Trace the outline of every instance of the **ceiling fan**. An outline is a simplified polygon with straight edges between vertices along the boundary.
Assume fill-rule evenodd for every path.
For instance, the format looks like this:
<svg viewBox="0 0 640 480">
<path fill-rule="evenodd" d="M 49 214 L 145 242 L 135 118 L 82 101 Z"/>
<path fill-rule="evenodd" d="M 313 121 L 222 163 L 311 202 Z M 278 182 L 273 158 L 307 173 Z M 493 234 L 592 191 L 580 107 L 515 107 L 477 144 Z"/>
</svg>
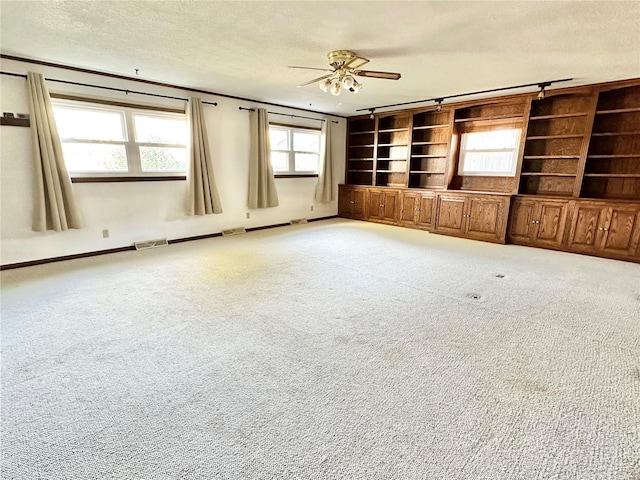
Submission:
<svg viewBox="0 0 640 480">
<path fill-rule="evenodd" d="M 331 52 L 327 55 L 331 68 L 320 68 L 296 66 L 289 66 L 289 68 L 293 68 L 326 71 L 330 73 L 301 84 L 297 87 L 302 87 L 319 81 L 319 87 L 324 92 L 329 92 L 334 96 L 340 95 L 343 88 L 355 94 L 362 88 L 362 84 L 357 81 L 355 77 L 364 77 L 395 80 L 401 79 L 401 73 L 384 72 L 359 69 L 370 61 L 369 60 L 359 56 L 354 52 L 346 50 L 336 50 Z"/>
</svg>

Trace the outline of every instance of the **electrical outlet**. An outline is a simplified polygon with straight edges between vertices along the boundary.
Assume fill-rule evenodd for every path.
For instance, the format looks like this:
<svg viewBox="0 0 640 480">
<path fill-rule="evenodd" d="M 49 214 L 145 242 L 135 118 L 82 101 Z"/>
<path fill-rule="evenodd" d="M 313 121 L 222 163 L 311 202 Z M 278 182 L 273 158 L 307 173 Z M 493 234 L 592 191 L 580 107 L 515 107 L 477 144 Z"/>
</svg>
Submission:
<svg viewBox="0 0 640 480">
<path fill-rule="evenodd" d="M 104 229 L 103 228 L 102 233 L 103 238 L 109 238 L 110 234 L 109 235 L 109 231 L 108 229 Z"/>
<path fill-rule="evenodd" d="M 246 219 L 250 219 L 250 212 L 246 212 Z"/>
<path fill-rule="evenodd" d="M 313 211 L 314 210 L 314 206 L 312 204 L 310 207 L 310 211 Z"/>
</svg>

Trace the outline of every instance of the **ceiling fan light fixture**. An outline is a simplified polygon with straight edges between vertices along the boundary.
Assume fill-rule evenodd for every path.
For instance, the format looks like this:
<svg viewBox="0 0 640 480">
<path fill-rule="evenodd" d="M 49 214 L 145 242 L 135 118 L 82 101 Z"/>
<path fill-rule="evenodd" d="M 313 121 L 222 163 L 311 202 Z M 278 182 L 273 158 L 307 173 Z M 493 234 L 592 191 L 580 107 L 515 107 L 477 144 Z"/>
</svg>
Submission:
<svg viewBox="0 0 640 480">
<path fill-rule="evenodd" d="M 331 79 L 329 78 L 319 82 L 319 86 L 320 90 L 326 93 L 329 91 L 329 87 L 331 86 Z"/>
<path fill-rule="evenodd" d="M 342 85 L 345 89 L 349 89 L 350 90 L 354 85 L 355 81 L 354 77 L 348 74 L 347 73 L 342 80 Z"/>
<path fill-rule="evenodd" d="M 330 89 L 330 93 L 335 96 L 339 96 L 341 92 L 341 83 L 339 79 L 335 79 L 331 84 Z"/>
<path fill-rule="evenodd" d="M 354 83 L 352 87 L 348 90 L 351 92 L 355 94 L 356 94 L 361 90 L 363 85 L 358 82 L 354 79 Z"/>
</svg>

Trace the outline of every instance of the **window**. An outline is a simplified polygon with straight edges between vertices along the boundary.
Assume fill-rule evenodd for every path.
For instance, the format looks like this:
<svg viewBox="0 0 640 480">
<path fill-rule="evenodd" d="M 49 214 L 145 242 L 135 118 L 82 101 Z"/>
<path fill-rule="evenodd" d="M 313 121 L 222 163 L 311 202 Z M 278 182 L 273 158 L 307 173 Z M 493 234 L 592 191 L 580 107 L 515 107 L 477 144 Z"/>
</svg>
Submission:
<svg viewBox="0 0 640 480">
<path fill-rule="evenodd" d="M 183 114 L 159 111 L 54 99 L 53 104 L 54 114 L 62 145 L 67 168 L 73 177 L 92 176 L 139 176 L 184 175 L 187 167 L 187 137 L 186 116 Z"/>
<path fill-rule="evenodd" d="M 520 129 L 516 128 L 498 129 L 487 131 L 477 131 L 462 133 L 460 147 L 459 175 L 494 176 L 515 176 L 517 157 L 520 135 Z"/>
<path fill-rule="evenodd" d="M 276 125 L 270 125 L 271 161 L 275 175 L 290 174 L 317 174 L 320 154 L 320 141 L 321 131 L 298 127 L 291 127 Z"/>
</svg>

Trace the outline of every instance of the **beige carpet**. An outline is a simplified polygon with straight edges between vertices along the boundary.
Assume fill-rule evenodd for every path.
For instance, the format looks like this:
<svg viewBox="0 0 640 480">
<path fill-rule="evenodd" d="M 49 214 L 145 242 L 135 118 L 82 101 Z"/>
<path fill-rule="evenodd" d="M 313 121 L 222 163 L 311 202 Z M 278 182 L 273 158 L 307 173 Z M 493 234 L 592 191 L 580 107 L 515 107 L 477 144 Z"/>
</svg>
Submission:
<svg viewBox="0 0 640 480">
<path fill-rule="evenodd" d="M 640 479 L 640 265 L 523 247 L 494 245 L 361 222 L 334 220 L 181 244 L 142 252 L 130 252 L 2 272 L 2 479 L 509 479 Z"/>
</svg>

